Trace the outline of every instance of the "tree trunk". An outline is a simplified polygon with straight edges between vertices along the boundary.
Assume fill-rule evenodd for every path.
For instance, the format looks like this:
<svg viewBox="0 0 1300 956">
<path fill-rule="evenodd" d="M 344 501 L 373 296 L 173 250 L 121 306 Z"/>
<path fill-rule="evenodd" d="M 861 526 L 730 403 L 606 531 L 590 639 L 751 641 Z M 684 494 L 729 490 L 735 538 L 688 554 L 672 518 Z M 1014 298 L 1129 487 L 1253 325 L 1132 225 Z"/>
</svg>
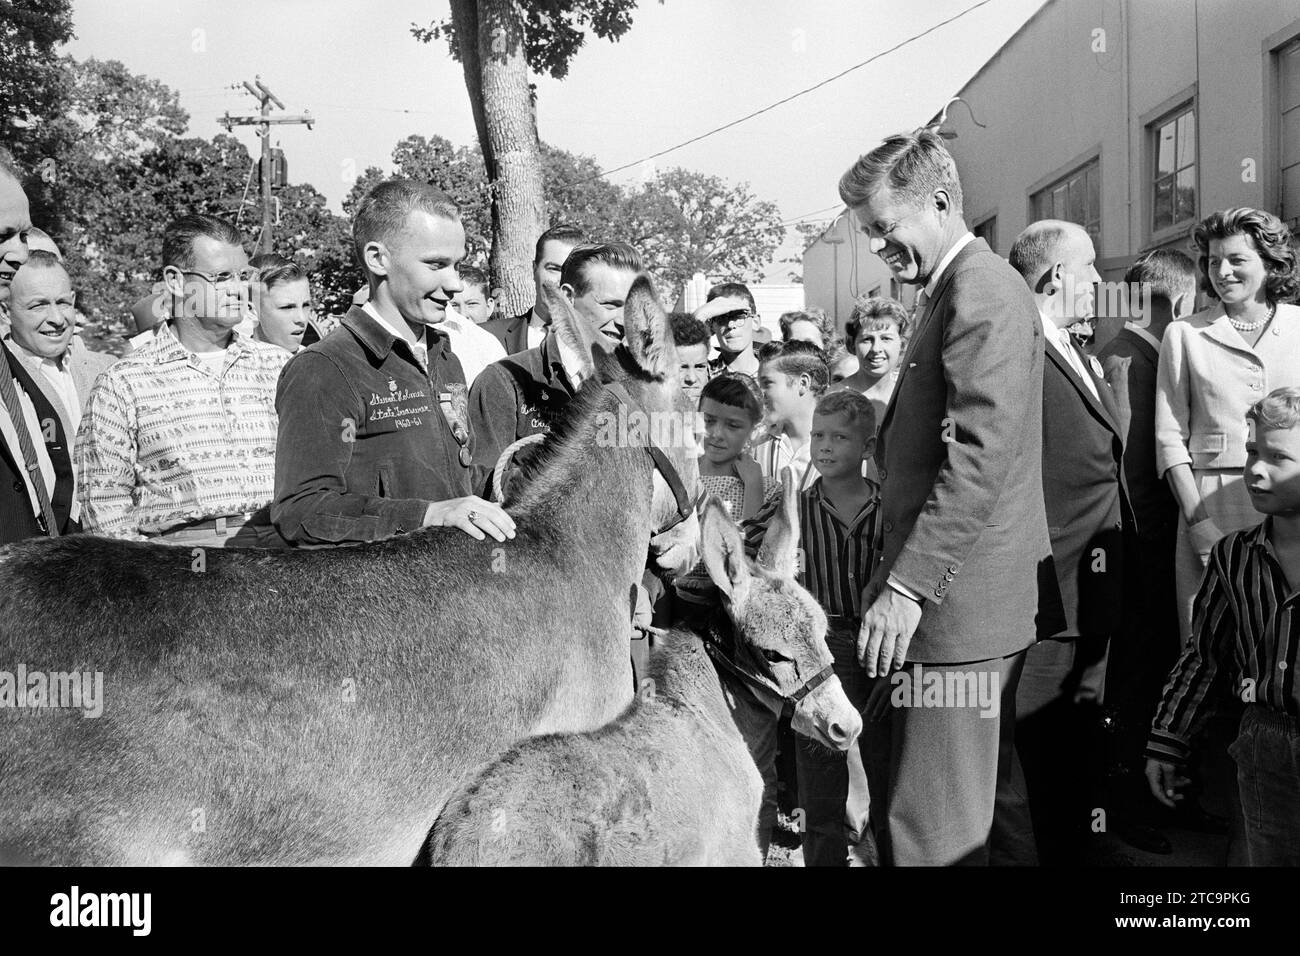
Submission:
<svg viewBox="0 0 1300 956">
<path fill-rule="evenodd" d="M 515 0 L 451 0 L 451 10 L 479 141 L 491 190 L 492 236 L 490 268 L 503 294 L 497 305 L 506 316 L 521 314 L 533 305 L 535 291 L 531 265 L 536 239 L 546 227 L 540 151 L 523 43 L 523 22 Z"/>
</svg>

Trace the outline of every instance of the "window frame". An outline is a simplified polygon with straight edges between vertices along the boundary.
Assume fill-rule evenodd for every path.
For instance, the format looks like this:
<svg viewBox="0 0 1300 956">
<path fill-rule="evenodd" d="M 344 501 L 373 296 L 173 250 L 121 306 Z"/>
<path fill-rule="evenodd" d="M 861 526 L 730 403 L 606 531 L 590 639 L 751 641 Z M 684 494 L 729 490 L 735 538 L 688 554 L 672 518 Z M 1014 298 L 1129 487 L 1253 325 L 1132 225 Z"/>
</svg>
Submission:
<svg viewBox="0 0 1300 956">
<path fill-rule="evenodd" d="M 1201 129 L 1198 92 L 1194 83 L 1138 118 L 1142 137 L 1140 190 L 1141 212 L 1141 233 L 1143 246 L 1157 246 L 1187 236 L 1201 217 L 1202 198 Z M 1162 128 L 1188 114 L 1192 116 L 1195 128 L 1192 139 L 1195 200 L 1191 216 L 1159 229 L 1155 229 L 1155 215 L 1157 164 L 1159 156 L 1159 133 Z M 1173 184 L 1176 190 L 1178 169 L 1176 155 Z"/>
</svg>

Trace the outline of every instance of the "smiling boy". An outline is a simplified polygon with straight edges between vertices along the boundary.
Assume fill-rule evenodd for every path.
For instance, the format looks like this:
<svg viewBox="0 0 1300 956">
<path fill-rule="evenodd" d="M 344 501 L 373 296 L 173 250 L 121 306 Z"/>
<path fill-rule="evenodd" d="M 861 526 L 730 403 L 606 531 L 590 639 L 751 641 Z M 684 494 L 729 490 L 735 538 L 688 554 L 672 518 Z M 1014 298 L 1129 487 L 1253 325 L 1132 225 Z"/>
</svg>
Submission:
<svg viewBox="0 0 1300 956">
<path fill-rule="evenodd" d="M 351 309 L 338 329 L 294 357 L 285 368 L 276 397 L 279 425 L 272 518 L 281 534 L 293 544 L 321 546 L 370 541 L 427 526 L 455 526 L 479 540 L 489 535 L 501 542 L 514 534 L 514 522 L 501 508 L 472 494 L 484 482 L 474 463 L 464 370 L 438 325 L 446 319 L 452 297 L 463 289 L 456 268 L 465 255 L 465 236 L 458 209 L 444 192 L 426 184 L 396 178 L 376 186 L 358 205 L 352 228 L 356 255 L 369 277 L 369 301 Z"/>
<path fill-rule="evenodd" d="M 1146 775 L 1155 799 L 1172 809 L 1183 796 L 1177 792 L 1188 782 L 1180 773 L 1188 758 L 1188 741 L 1204 713 L 1220 670 L 1231 672 L 1234 692 L 1245 702 L 1238 739 L 1228 750 L 1236 762 L 1245 829 L 1247 860 L 1251 866 L 1300 866 L 1300 689 L 1294 675 L 1300 626 L 1300 387 L 1276 389 L 1249 409 L 1244 477 L 1254 509 L 1266 516 L 1260 525 L 1223 536 L 1213 547 L 1193 608 L 1193 633 L 1171 675 L 1148 742 Z"/>
</svg>

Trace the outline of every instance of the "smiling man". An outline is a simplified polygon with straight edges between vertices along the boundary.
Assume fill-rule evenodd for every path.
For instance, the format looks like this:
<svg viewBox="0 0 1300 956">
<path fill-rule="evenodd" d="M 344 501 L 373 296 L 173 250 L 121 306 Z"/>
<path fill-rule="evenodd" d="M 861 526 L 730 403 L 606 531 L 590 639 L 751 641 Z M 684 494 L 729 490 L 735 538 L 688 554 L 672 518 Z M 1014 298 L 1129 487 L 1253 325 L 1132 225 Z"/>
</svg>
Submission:
<svg viewBox="0 0 1300 956">
<path fill-rule="evenodd" d="M 67 434 L 75 435 L 96 377 L 114 362 L 114 356 L 82 348 L 74 350 L 72 346 L 75 330 L 75 294 L 68 274 L 57 257 L 49 252 L 32 250 L 28 260 L 15 276 L 11 286 L 11 333 L 6 342 L 31 374 L 34 381 L 57 411 Z"/>
<path fill-rule="evenodd" d="M 553 331 L 548 333 L 539 345 L 490 364 L 474 382 L 470 403 L 476 438 L 475 461 L 491 472 L 503 450 L 519 438 L 548 433 L 566 404 L 582 384 L 573 371 L 579 367 L 578 357 L 569 354 Z M 638 252 L 624 242 L 575 248 L 564 261 L 559 290 L 591 332 L 608 338 L 611 350 L 622 339 L 626 296 L 643 265 Z"/>
<path fill-rule="evenodd" d="M 1051 553 L 1043 502 L 1041 466 L 1043 331 L 1032 297 L 1019 275 L 966 228 L 957 166 L 935 131 L 891 136 L 844 173 L 838 190 L 875 252 L 902 282 L 922 287 L 926 296 L 909 339 L 906 360 L 881 423 L 875 455 L 881 484 L 881 555 L 876 571 L 864 591 L 857 653 L 871 678 L 920 664 L 948 680 L 997 679 L 1005 707 L 991 718 L 970 707 L 895 708 L 884 721 L 867 721 L 863 752 L 889 754 L 881 773 L 888 782 L 871 814 L 884 829 L 885 856 L 895 864 L 987 863 L 997 778 L 1011 766 L 1009 749 L 1015 690 L 1026 649 L 1034 643 L 1040 566 L 1048 566 Z"/>
<path fill-rule="evenodd" d="M 358 205 L 353 222 L 354 250 L 369 279 L 369 301 L 348 311 L 339 329 L 295 356 L 286 367 L 275 400 L 280 419 L 272 518 L 283 537 L 299 546 L 328 546 L 371 541 L 427 526 L 454 526 L 480 540 L 489 535 L 500 542 L 514 535 L 514 522 L 501 508 L 474 495 L 482 476 L 473 464 L 474 438 L 470 429 L 464 371 L 438 326 L 446 320 L 453 296 L 463 288 L 456 268 L 465 255 L 465 235 L 458 208 L 444 192 L 430 185 L 396 178 L 376 186 Z"/>
</svg>

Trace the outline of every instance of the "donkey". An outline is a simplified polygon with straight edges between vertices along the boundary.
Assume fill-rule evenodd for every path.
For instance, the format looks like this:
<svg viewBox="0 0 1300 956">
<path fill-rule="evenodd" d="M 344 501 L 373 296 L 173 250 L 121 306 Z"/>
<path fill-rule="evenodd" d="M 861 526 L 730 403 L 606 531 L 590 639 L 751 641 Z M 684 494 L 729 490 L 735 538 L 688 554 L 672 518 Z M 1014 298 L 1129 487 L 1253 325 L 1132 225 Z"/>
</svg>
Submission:
<svg viewBox="0 0 1300 956">
<path fill-rule="evenodd" d="M 625 343 L 612 349 L 557 295 L 549 302 L 555 330 L 582 359 L 585 382 L 506 503 L 518 535 L 505 543 L 475 540 L 456 529 L 431 528 L 352 548 L 261 553 L 179 548 L 85 536 L 23 542 L 0 551 L 0 672 L 96 672 L 103 674 L 103 716 L 88 720 L 79 711 L 47 709 L 40 716 L 6 705 L 0 673 L 0 857 L 54 865 L 213 864 L 410 864 L 450 790 L 477 766 L 529 734 L 598 728 L 619 713 L 632 698 L 630 597 L 651 552 L 669 574 L 691 566 L 699 535 L 692 494 L 699 483 L 693 432 L 675 446 L 594 440 L 600 425 L 628 405 L 652 413 L 694 416 L 677 383 L 678 360 L 666 316 L 643 275 L 628 293 Z"/>
<path fill-rule="evenodd" d="M 733 716 L 712 657 L 725 661 L 723 674 L 738 673 L 760 691 L 795 701 L 794 728 L 823 746 L 846 751 L 861 730 L 861 719 L 831 670 L 831 655 L 825 643 L 826 618 L 818 604 L 793 578 L 798 524 L 795 482 L 787 476 L 782 510 L 768 531 L 758 567 L 749 567 L 738 531 L 718 498 L 709 498 L 702 522 L 704 560 L 724 605 L 705 638 L 687 629 L 672 629 L 651 657 L 649 689 L 610 725 L 589 733 L 550 735 L 523 741 L 493 761 L 448 800 L 416 862 L 434 865 L 762 865 L 756 831 L 764 783 Z M 718 649 L 729 642 L 736 646 L 730 655 Z"/>
</svg>

